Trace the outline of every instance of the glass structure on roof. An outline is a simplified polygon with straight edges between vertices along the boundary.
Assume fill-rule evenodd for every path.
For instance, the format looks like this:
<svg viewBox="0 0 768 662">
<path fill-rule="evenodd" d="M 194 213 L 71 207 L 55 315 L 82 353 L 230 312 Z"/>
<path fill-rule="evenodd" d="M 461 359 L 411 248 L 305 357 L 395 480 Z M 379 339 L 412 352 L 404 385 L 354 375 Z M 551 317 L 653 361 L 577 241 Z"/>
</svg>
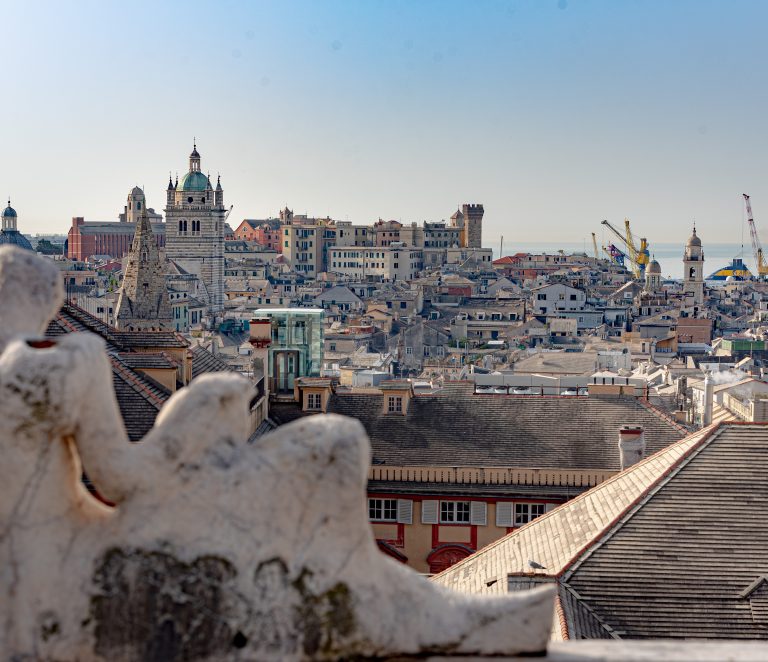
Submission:
<svg viewBox="0 0 768 662">
<path fill-rule="evenodd" d="M 324 311 L 320 309 L 289 308 L 291 309 L 260 309 L 255 311 L 255 318 L 269 318 L 271 323 L 271 342 L 268 350 L 267 373 L 270 383 L 270 391 L 274 393 L 293 393 L 295 379 L 302 377 L 319 377 L 323 358 L 323 337 Z"/>
</svg>

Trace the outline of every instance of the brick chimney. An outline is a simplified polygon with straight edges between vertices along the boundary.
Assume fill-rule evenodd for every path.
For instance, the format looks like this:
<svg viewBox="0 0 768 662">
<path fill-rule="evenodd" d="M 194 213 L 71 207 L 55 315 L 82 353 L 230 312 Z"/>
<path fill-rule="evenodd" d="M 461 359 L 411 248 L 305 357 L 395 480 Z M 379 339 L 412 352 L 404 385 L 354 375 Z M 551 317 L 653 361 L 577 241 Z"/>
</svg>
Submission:
<svg viewBox="0 0 768 662">
<path fill-rule="evenodd" d="M 641 460 L 645 454 L 645 444 L 644 431 L 642 427 L 638 425 L 625 425 L 620 428 L 619 433 L 619 441 L 618 445 L 619 449 L 621 470 L 627 469 Z"/>
</svg>

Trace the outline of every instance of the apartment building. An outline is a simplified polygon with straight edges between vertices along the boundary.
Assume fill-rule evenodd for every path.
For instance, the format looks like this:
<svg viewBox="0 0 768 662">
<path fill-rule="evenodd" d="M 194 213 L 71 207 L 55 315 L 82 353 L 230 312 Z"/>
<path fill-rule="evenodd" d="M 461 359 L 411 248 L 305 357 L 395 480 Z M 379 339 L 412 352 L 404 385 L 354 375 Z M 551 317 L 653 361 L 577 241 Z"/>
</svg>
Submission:
<svg viewBox="0 0 768 662">
<path fill-rule="evenodd" d="M 337 233 L 335 222 L 330 219 L 307 219 L 306 217 L 292 216 L 291 223 L 282 227 L 282 252 L 285 259 L 296 272 L 308 278 L 316 278 L 318 274 L 328 271 L 328 250 L 335 245 Z"/>
<path fill-rule="evenodd" d="M 328 248 L 328 271 L 343 275 L 353 279 L 367 280 L 397 281 L 412 280 L 423 267 L 423 250 L 418 248 L 404 247 L 400 243 L 387 246 L 363 247 L 337 246 Z"/>
</svg>

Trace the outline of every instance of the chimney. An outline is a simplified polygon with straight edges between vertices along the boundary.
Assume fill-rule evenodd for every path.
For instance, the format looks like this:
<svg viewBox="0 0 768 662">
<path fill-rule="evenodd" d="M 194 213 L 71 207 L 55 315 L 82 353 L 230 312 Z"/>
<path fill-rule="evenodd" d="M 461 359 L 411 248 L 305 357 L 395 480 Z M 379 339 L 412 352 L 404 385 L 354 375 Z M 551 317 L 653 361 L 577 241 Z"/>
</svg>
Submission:
<svg viewBox="0 0 768 662">
<path fill-rule="evenodd" d="M 711 378 L 711 375 L 708 371 L 705 376 L 704 385 L 704 407 L 702 423 L 704 427 L 711 425 L 712 421 L 714 392 L 714 384 Z"/>
<path fill-rule="evenodd" d="M 619 441 L 618 445 L 619 449 L 621 470 L 627 469 L 641 460 L 645 454 L 645 444 L 644 431 L 642 427 L 638 425 L 625 425 L 620 428 L 619 433 Z"/>
</svg>

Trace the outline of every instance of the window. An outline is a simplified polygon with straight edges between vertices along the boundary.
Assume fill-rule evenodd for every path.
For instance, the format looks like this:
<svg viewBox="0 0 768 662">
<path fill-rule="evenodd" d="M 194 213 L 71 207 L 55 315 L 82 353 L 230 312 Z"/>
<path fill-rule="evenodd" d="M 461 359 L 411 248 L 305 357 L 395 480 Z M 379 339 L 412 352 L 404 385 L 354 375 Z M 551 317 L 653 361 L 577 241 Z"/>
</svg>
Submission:
<svg viewBox="0 0 768 662">
<path fill-rule="evenodd" d="M 537 300 L 547 300 L 547 295 L 544 293 L 539 293 L 537 296 Z"/>
<path fill-rule="evenodd" d="M 329 351 L 335 352 L 336 350 L 336 343 L 330 343 L 329 346 Z"/>
<path fill-rule="evenodd" d="M 388 413 L 402 413 L 402 397 L 398 396 L 388 396 Z"/>
<path fill-rule="evenodd" d="M 577 295 L 575 294 L 571 294 L 570 296 L 570 300 L 572 301 L 576 301 L 577 299 Z"/>
<path fill-rule="evenodd" d="M 401 302 L 400 303 L 400 307 L 401 309 L 405 309 L 407 306 L 407 302 L 403 301 Z"/>
<path fill-rule="evenodd" d="M 319 410 L 322 408 L 321 399 L 321 393 L 307 393 L 307 410 Z"/>
<path fill-rule="evenodd" d="M 546 504 L 538 503 L 515 503 L 515 513 L 514 526 L 521 526 L 544 514 L 546 508 Z"/>
<path fill-rule="evenodd" d="M 397 521 L 397 499 L 388 499 L 368 498 L 369 519 L 373 521 L 388 521 L 392 522 Z"/>
<path fill-rule="evenodd" d="M 405 348 L 406 352 L 406 355 L 412 355 L 413 353 L 413 348 L 411 347 L 407 347 Z"/>
<path fill-rule="evenodd" d="M 470 502 L 448 501 L 440 501 L 440 523 L 470 523 Z"/>
</svg>

